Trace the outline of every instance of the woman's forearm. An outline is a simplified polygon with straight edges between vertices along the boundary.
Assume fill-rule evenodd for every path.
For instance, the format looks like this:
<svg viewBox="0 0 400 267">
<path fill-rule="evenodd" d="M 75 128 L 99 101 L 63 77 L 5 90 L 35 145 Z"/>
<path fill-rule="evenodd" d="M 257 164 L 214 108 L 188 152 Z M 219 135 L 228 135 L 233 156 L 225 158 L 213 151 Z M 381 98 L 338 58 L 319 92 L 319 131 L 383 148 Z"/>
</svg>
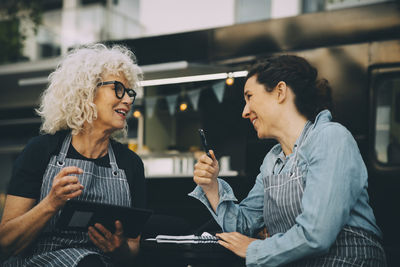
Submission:
<svg viewBox="0 0 400 267">
<path fill-rule="evenodd" d="M 0 226 L 0 246 L 2 253 L 7 255 L 18 254 L 30 244 L 37 236 L 52 216 L 56 214 L 59 209 L 64 206 L 67 200 L 74 198 L 82 194 L 83 187 L 76 176 L 70 174 L 81 174 L 83 170 L 74 166 L 69 166 L 64 168 L 54 177 L 52 187 L 49 193 L 39 204 L 35 205 L 35 199 L 9 195 L 7 197 L 2 222 Z"/>
<path fill-rule="evenodd" d="M 211 206 L 215 213 L 218 206 L 219 200 L 219 187 L 218 182 L 215 183 L 217 184 L 212 187 L 207 187 L 203 186 L 202 188 L 205 193 L 208 200 Z"/>
<path fill-rule="evenodd" d="M 0 245 L 1 253 L 7 257 L 18 254 L 31 244 L 32 241 L 35 240 L 38 235 L 49 220 L 57 211 L 49 204 L 47 198 L 46 198 L 37 205 L 22 215 L 12 219 L 4 221 L 0 224 Z"/>
</svg>

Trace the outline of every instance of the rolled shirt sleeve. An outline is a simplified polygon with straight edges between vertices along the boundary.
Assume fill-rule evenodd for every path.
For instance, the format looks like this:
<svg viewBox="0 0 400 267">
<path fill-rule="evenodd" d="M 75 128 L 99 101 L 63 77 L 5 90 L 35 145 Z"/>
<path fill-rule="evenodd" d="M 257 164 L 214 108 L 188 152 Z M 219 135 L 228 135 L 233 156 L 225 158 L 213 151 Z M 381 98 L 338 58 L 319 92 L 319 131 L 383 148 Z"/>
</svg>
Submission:
<svg viewBox="0 0 400 267">
<path fill-rule="evenodd" d="M 188 195 L 200 200 L 209 210 L 216 221 L 222 228 L 224 232 L 230 232 L 237 231 L 252 237 L 257 229 L 258 230 L 264 226 L 263 213 L 263 184 L 261 180 L 261 173 L 256 180 L 256 184 L 245 199 L 239 204 L 235 204 L 237 201 L 232 189 L 227 182 L 221 179 L 218 179 L 219 193 L 219 202 L 217 206 L 216 212 L 214 212 L 204 192 L 200 186 L 198 186 Z"/>
</svg>

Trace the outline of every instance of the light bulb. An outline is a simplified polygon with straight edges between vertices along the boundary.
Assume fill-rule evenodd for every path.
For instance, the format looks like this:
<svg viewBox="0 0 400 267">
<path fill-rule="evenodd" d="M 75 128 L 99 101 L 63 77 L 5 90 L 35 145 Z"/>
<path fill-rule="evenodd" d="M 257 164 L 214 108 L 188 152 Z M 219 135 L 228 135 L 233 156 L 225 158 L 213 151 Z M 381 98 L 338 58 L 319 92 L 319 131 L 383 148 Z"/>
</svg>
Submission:
<svg viewBox="0 0 400 267">
<path fill-rule="evenodd" d="M 226 84 L 229 86 L 233 85 L 234 81 L 234 78 L 233 77 L 230 77 L 226 78 Z"/>
<path fill-rule="evenodd" d="M 137 118 L 141 117 L 142 114 L 141 113 L 139 110 L 135 110 L 133 113 L 133 117 Z"/>
<path fill-rule="evenodd" d="M 187 105 L 184 101 L 183 103 L 181 103 L 179 107 L 180 109 L 180 111 L 185 111 L 187 109 Z"/>
</svg>

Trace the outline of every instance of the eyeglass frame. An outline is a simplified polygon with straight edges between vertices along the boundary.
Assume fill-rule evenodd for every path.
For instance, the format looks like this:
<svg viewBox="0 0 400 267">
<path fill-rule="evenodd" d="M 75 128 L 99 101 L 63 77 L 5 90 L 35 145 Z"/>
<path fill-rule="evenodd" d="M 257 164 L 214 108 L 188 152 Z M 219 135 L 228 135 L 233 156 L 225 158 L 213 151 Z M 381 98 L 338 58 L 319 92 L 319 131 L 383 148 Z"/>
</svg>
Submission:
<svg viewBox="0 0 400 267">
<path fill-rule="evenodd" d="M 100 86 L 113 84 L 114 85 L 114 89 L 113 87 L 116 97 L 119 99 L 123 99 L 125 95 L 126 92 L 131 99 L 133 104 L 134 100 L 135 101 L 137 94 L 134 90 L 130 88 L 126 88 L 123 83 L 113 80 L 115 81 L 106 81 L 98 83 L 97 86 L 98 87 Z M 118 84 L 121 85 L 124 90 L 122 96 L 120 97 L 118 96 L 117 91 L 117 86 Z M 129 92 L 133 92 L 133 95 L 131 96 L 130 97 Z"/>
</svg>

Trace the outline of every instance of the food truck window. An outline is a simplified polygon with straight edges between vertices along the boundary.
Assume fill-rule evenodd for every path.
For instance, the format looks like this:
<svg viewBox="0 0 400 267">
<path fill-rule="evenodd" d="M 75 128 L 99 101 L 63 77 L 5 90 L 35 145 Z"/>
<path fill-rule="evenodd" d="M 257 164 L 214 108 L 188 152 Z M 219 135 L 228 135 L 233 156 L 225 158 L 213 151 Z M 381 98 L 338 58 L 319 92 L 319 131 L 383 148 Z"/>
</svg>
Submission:
<svg viewBox="0 0 400 267">
<path fill-rule="evenodd" d="M 400 164 L 400 72 L 384 73 L 377 77 L 375 89 L 376 102 L 375 123 L 375 155 L 378 162 L 388 165 L 396 165 Z"/>
<path fill-rule="evenodd" d="M 152 86 L 147 86 L 144 91 L 144 99 L 142 104 L 143 120 L 138 120 L 138 135 L 136 139 L 140 140 L 140 133 L 143 132 L 143 146 L 141 150 L 138 144 L 137 152 L 141 157 L 144 163 L 146 178 L 162 178 L 193 177 L 193 166 L 199 156 L 204 153 L 198 132 L 198 128 L 204 128 L 210 148 L 214 150 L 216 156 L 220 163 L 221 176 L 235 177 L 244 172 L 245 166 L 246 137 L 248 125 L 241 115 L 244 104 L 243 94 L 244 78 L 238 77 L 230 84 L 224 79 L 219 80 L 199 81 L 176 84 L 168 84 Z M 132 134 L 131 140 L 136 138 Z M 129 127 L 134 129 L 134 125 Z"/>
</svg>

